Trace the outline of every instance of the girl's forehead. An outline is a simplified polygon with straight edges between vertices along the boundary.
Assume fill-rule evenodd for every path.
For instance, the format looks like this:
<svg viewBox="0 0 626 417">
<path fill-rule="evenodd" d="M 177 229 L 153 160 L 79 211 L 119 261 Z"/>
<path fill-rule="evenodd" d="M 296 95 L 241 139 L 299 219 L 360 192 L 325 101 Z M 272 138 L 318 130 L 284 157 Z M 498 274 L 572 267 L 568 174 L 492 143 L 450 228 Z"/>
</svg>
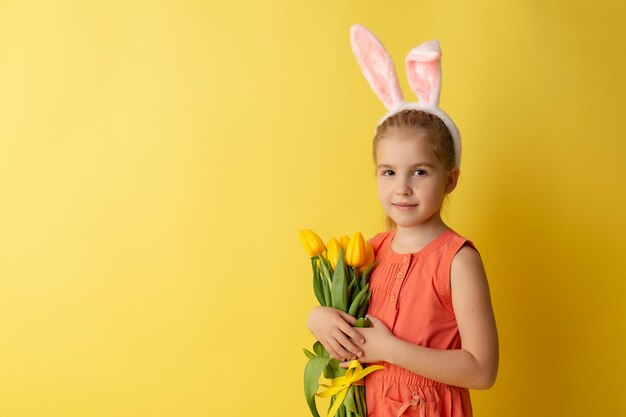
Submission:
<svg viewBox="0 0 626 417">
<path fill-rule="evenodd" d="M 427 134 L 427 130 L 417 128 L 401 127 L 389 127 L 386 131 L 382 136 L 382 138 L 403 139 L 422 138 L 426 138 Z"/>
<path fill-rule="evenodd" d="M 431 142 L 424 132 L 413 132 L 398 132 L 398 134 L 385 135 L 377 144 L 376 155 L 377 163 L 384 163 L 394 161 L 411 163 L 418 159 L 420 160 L 425 159 L 429 161 L 433 159 L 437 159 Z"/>
</svg>

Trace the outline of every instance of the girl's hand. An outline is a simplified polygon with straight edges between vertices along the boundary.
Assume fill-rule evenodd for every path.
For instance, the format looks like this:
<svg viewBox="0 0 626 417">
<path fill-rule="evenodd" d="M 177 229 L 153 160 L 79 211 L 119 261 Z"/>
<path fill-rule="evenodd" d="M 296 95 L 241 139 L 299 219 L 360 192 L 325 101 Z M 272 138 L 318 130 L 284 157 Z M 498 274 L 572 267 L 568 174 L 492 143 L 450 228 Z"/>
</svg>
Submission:
<svg viewBox="0 0 626 417">
<path fill-rule="evenodd" d="M 362 353 L 361 349 L 354 342 L 365 342 L 363 336 L 354 328 L 351 326 L 357 319 L 347 313 L 331 307 L 326 307 L 320 306 L 314 308 L 310 313 L 307 324 L 316 339 L 319 340 L 333 358 L 340 361 L 357 359 Z"/>
<path fill-rule="evenodd" d="M 395 337 L 385 324 L 377 318 L 371 315 L 367 315 L 372 324 L 372 327 L 359 329 L 361 333 L 365 338 L 366 340 L 365 344 L 355 340 L 355 343 L 359 348 L 363 350 L 363 355 L 357 359 L 362 363 L 372 363 L 385 361 L 389 345 L 394 342 Z M 340 362 L 340 366 L 346 368 L 349 366 L 349 361 Z"/>
</svg>

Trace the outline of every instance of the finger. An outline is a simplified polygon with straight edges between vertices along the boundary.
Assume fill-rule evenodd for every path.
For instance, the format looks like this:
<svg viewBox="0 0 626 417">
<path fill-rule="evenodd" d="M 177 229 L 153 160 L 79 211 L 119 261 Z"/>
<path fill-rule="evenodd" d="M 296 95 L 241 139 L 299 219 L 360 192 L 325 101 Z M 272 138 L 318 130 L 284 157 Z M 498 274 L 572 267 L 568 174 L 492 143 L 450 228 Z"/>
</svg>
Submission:
<svg viewBox="0 0 626 417">
<path fill-rule="evenodd" d="M 355 328 L 351 326 L 347 325 L 339 325 L 340 329 L 347 335 L 352 339 L 360 341 L 360 343 L 365 343 L 365 339 L 363 335 Z"/>
<path fill-rule="evenodd" d="M 368 314 L 368 315 L 365 316 L 371 321 L 373 326 L 378 325 L 376 324 L 381 324 L 381 321 L 376 317 Z"/>
<path fill-rule="evenodd" d="M 341 360 L 351 360 L 356 358 L 355 354 L 351 353 L 349 350 L 344 347 L 343 342 L 348 339 L 340 332 L 337 332 L 340 334 L 335 335 L 336 339 L 333 343 L 333 347 L 336 352 L 341 356 Z"/>
<path fill-rule="evenodd" d="M 362 354 L 362 352 L 360 348 L 354 344 L 352 340 L 348 338 L 345 334 L 339 332 L 336 336 L 337 340 L 343 347 L 349 351 L 350 355 L 345 358 L 353 360 Z"/>
<path fill-rule="evenodd" d="M 340 310 L 338 310 L 339 313 L 344 320 L 351 325 L 355 323 L 356 322 L 356 318 L 347 313 Z"/>
<path fill-rule="evenodd" d="M 339 366 L 344 368 L 348 368 L 350 362 L 346 361 L 342 362 L 340 362 Z"/>
<path fill-rule="evenodd" d="M 339 355 L 332 346 L 328 343 L 322 343 L 326 350 L 332 358 L 342 361 L 344 358 Z"/>
<path fill-rule="evenodd" d="M 335 354 L 334 358 L 340 361 L 344 361 L 348 359 L 351 355 L 337 340 L 333 339 L 330 343 Z"/>
</svg>

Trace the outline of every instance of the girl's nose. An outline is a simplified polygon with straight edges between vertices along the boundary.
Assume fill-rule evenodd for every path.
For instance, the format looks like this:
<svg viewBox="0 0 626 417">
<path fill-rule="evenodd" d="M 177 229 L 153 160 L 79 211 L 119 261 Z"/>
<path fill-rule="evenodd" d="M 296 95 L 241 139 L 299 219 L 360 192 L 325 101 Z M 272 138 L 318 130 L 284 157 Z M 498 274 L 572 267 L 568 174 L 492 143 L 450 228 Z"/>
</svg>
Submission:
<svg viewBox="0 0 626 417">
<path fill-rule="evenodd" d="M 404 196 L 411 195 L 412 191 L 411 188 L 406 180 L 400 180 L 397 185 L 396 192 L 396 194 Z"/>
</svg>

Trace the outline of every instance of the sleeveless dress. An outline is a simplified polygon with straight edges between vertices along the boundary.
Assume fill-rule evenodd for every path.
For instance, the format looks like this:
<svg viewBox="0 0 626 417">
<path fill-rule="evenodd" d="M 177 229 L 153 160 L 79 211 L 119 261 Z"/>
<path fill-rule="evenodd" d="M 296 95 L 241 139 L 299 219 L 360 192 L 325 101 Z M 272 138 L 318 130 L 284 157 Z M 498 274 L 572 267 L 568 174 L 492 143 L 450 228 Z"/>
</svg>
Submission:
<svg viewBox="0 0 626 417">
<path fill-rule="evenodd" d="M 474 248 L 473 243 L 449 228 L 418 252 L 407 254 L 394 253 L 390 245 L 396 230 L 379 233 L 369 241 L 375 247 L 376 259 L 380 259 L 369 280 L 372 293 L 368 313 L 383 321 L 395 336 L 414 344 L 437 349 L 461 349 L 461 341 L 453 308 L 450 287 L 450 270 L 453 257 L 466 243 Z M 472 417 L 469 389 L 449 385 L 434 381 L 387 362 L 379 362 L 385 369 L 374 372 L 365 378 L 368 417 L 396 417 L 403 416 L 426 417 Z"/>
</svg>

